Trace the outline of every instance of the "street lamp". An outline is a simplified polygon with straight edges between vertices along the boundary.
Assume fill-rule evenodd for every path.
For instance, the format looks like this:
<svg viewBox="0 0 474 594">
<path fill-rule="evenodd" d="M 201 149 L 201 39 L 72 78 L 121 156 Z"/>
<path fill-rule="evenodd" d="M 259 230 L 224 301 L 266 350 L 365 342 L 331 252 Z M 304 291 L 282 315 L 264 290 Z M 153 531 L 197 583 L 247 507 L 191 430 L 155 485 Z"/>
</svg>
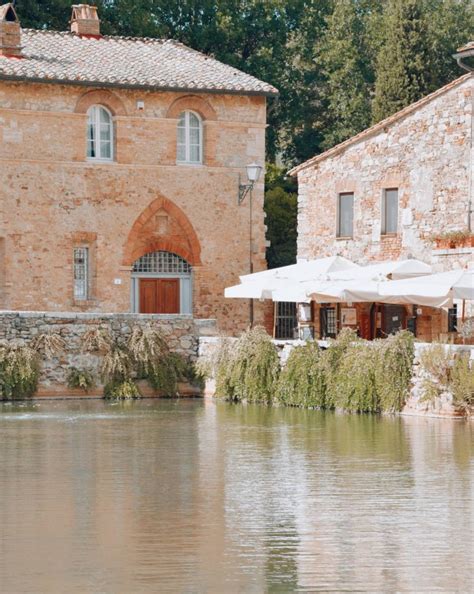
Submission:
<svg viewBox="0 0 474 594">
<path fill-rule="evenodd" d="M 263 167 L 255 163 L 252 163 L 246 166 L 248 182 L 250 182 L 246 184 L 242 184 L 240 180 L 240 174 L 239 177 L 239 184 L 238 199 L 238 203 L 241 204 L 244 199 L 249 192 L 253 189 L 254 185 L 258 180 L 260 176 Z"/>
<path fill-rule="evenodd" d="M 253 230 L 252 226 L 253 222 L 252 203 L 252 191 L 255 184 L 259 178 L 263 167 L 255 163 L 250 163 L 246 168 L 248 183 L 243 185 L 240 180 L 240 174 L 239 176 L 238 199 L 238 204 L 240 205 L 249 193 L 249 269 L 251 275 L 253 272 Z M 250 299 L 249 306 L 249 315 L 250 327 L 253 327 L 254 319 L 254 310 L 253 299 Z"/>
</svg>

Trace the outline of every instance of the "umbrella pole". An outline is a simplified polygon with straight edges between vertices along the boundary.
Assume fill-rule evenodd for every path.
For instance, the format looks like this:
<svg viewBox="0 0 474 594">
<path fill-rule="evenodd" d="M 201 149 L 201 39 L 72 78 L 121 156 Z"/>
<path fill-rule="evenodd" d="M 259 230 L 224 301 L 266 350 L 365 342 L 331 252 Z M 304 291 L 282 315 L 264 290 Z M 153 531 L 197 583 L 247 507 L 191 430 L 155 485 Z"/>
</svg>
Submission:
<svg viewBox="0 0 474 594">
<path fill-rule="evenodd" d="M 465 320 L 465 299 L 463 299 L 462 302 L 462 322 L 466 321 Z"/>
<path fill-rule="evenodd" d="M 276 332 L 277 314 L 277 302 L 273 302 L 273 338 L 274 340 L 276 336 Z"/>
</svg>

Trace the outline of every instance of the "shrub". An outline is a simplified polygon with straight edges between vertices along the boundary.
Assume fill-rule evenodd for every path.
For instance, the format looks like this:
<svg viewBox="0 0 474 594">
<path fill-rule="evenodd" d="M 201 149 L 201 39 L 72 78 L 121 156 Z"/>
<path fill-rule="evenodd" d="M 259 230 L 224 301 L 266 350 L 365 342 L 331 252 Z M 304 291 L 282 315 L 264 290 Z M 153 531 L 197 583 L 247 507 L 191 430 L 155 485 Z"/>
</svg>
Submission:
<svg viewBox="0 0 474 594">
<path fill-rule="evenodd" d="M 303 346 L 296 347 L 292 350 L 278 380 L 276 395 L 276 399 L 280 402 L 290 406 L 317 407 L 324 408 L 326 403 L 326 395 L 324 371 L 322 363 L 323 356 L 321 350 L 316 342 L 308 342 Z"/>
<path fill-rule="evenodd" d="M 85 332 L 82 338 L 82 350 L 85 352 L 105 354 L 111 350 L 113 346 L 113 341 L 109 331 L 108 330 L 96 327 Z"/>
<path fill-rule="evenodd" d="M 374 376 L 375 388 L 379 401 L 380 410 L 390 412 L 397 412 L 401 411 L 409 395 L 413 371 L 414 349 L 414 337 L 409 331 L 401 331 L 382 340 L 373 342 L 377 349 L 377 359 Z"/>
<path fill-rule="evenodd" d="M 322 363 L 326 389 L 325 398 L 325 407 L 330 409 L 336 407 L 339 399 L 338 377 L 337 376 L 339 365 L 350 346 L 359 340 L 356 334 L 352 329 L 344 328 L 340 333 L 337 339 L 329 341 L 329 345 L 323 356 Z"/>
<path fill-rule="evenodd" d="M 49 332 L 40 334 L 33 338 L 30 344 L 32 349 L 38 352 L 43 352 L 46 358 L 50 359 L 56 356 L 65 349 L 65 341 L 57 332 Z"/>
<path fill-rule="evenodd" d="M 133 380 L 129 378 L 126 379 L 113 381 L 106 384 L 104 388 L 104 397 L 107 399 L 118 399 L 120 400 L 141 398 L 141 394 L 137 386 Z"/>
<path fill-rule="evenodd" d="M 432 400 L 438 397 L 444 392 L 449 391 L 451 371 L 453 361 L 453 357 L 449 348 L 439 343 L 434 343 L 423 349 L 419 354 L 420 363 L 423 373 L 423 378 L 422 383 L 423 393 L 422 400 Z"/>
<path fill-rule="evenodd" d="M 337 408 L 341 408 L 350 412 L 379 412 L 380 408 L 375 385 L 375 370 L 377 363 L 377 354 L 375 344 L 358 341 L 346 347 L 343 355 L 340 359 L 337 367 L 334 371 L 333 392 L 333 402 Z"/>
<path fill-rule="evenodd" d="M 76 389 L 81 389 L 87 393 L 95 384 L 94 378 L 91 372 L 73 367 L 71 367 L 68 372 L 67 377 L 67 383 L 69 388 Z"/>
<path fill-rule="evenodd" d="M 150 373 L 160 358 L 168 356 L 168 348 L 163 336 L 158 330 L 154 329 L 150 326 L 143 328 L 137 325 L 133 328 L 129 339 L 127 345 L 128 350 L 135 364 L 138 368 L 139 375 L 145 376 Z"/>
<path fill-rule="evenodd" d="M 262 402 L 269 403 L 273 402 L 279 370 L 279 361 L 277 351 L 270 338 L 263 328 L 255 327 L 244 332 L 237 341 L 224 343 L 210 365 L 215 370 L 216 388 L 216 396 L 235 401 Z"/>
<path fill-rule="evenodd" d="M 232 392 L 232 399 L 240 401 L 271 403 L 274 398 L 279 371 L 279 358 L 275 347 L 272 342 L 270 337 L 262 327 L 255 327 L 244 332 L 238 340 L 230 364 L 229 384 Z"/>
<path fill-rule="evenodd" d="M 462 353 L 455 357 L 451 375 L 450 387 L 453 397 L 453 402 L 456 407 L 461 410 L 466 410 L 474 406 L 474 370 L 471 366 L 470 358 L 467 353 Z"/>
<path fill-rule="evenodd" d="M 161 390 L 165 396 L 171 397 L 177 395 L 178 383 L 182 376 L 181 373 L 184 366 L 182 359 L 179 355 L 172 353 L 165 353 L 151 365 L 147 378 L 151 386 L 156 390 Z"/>
<path fill-rule="evenodd" d="M 29 346 L 10 345 L 0 347 L 0 394 L 3 399 L 19 399 L 32 396 L 37 387 L 39 372 L 39 358 L 37 352 Z"/>
<path fill-rule="evenodd" d="M 424 393 L 422 400 L 432 400 L 438 397 L 444 392 L 452 393 L 453 405 L 459 410 L 466 410 L 474 405 L 474 372 L 468 353 L 455 353 L 450 348 L 438 343 L 425 348 L 420 354 L 420 364 L 424 374 L 422 385 Z"/>
<path fill-rule="evenodd" d="M 101 368 L 101 376 L 104 382 L 122 382 L 131 378 L 133 367 L 133 363 L 130 354 L 126 348 L 122 347 L 115 343 L 103 356 Z"/>
</svg>

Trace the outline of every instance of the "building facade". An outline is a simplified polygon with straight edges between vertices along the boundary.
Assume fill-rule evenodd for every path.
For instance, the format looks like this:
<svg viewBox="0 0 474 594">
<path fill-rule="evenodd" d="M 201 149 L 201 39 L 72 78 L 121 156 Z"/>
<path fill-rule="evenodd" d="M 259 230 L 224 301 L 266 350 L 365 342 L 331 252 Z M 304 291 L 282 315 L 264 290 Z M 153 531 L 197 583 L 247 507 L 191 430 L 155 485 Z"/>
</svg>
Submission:
<svg viewBox="0 0 474 594">
<path fill-rule="evenodd" d="M 250 200 L 238 205 L 238 185 L 248 163 L 265 164 L 266 99 L 278 93 L 273 87 L 174 41 L 101 36 L 96 8 L 84 5 L 74 6 L 70 32 L 22 30 L 12 5 L 0 7 L 0 206 L 0 308 L 14 310 L 88 311 L 93 312 L 191 313 L 200 318 L 217 318 L 221 329 L 236 331 L 249 322 L 248 304 L 224 300 L 224 287 L 238 282 L 238 275 L 249 269 L 249 250 L 255 271 L 265 268 L 265 233 L 263 209 L 263 174 L 253 191 L 253 238 L 249 237 Z M 256 320 L 262 314 L 256 305 Z"/>
<path fill-rule="evenodd" d="M 474 255 L 473 218 L 473 184 L 474 160 L 473 156 L 474 74 L 468 73 L 428 96 L 341 144 L 293 169 L 291 173 L 298 176 L 298 258 L 309 259 L 339 254 L 362 265 L 378 261 L 417 258 L 431 265 L 434 272 L 472 265 Z M 416 324 L 419 338 L 433 339 L 450 330 L 453 325 L 447 311 L 399 306 L 381 306 L 377 309 L 369 304 L 359 304 L 348 318 L 364 337 L 376 337 L 392 331 L 392 325 L 405 327 Z M 339 308 L 329 304 L 326 312 L 314 312 L 314 324 L 319 335 L 333 335 L 344 323 Z"/>
</svg>

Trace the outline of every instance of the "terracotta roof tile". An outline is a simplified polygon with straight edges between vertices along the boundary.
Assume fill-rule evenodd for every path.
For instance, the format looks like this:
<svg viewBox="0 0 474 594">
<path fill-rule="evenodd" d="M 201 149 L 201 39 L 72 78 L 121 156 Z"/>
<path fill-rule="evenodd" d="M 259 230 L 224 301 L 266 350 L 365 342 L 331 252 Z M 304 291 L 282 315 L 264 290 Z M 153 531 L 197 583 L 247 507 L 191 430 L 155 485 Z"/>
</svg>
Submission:
<svg viewBox="0 0 474 594">
<path fill-rule="evenodd" d="M 269 84 L 192 49 L 174 40 L 165 40 L 104 36 L 99 38 L 79 36 L 69 32 L 58 32 L 23 29 L 21 38 L 23 58 L 0 57 L 0 79 L 37 81 L 161 89 L 226 92 L 240 94 L 278 95 L 277 89 Z"/>
<path fill-rule="evenodd" d="M 382 131 L 441 95 L 465 81 L 472 76 L 468 73 L 442 87 L 441 88 L 399 111 L 394 114 L 341 143 L 322 153 L 315 156 L 291 169 L 288 173 L 292 176 L 298 174 L 301 170 L 305 169 L 342 152 L 347 148 L 361 141 Z"/>
</svg>

